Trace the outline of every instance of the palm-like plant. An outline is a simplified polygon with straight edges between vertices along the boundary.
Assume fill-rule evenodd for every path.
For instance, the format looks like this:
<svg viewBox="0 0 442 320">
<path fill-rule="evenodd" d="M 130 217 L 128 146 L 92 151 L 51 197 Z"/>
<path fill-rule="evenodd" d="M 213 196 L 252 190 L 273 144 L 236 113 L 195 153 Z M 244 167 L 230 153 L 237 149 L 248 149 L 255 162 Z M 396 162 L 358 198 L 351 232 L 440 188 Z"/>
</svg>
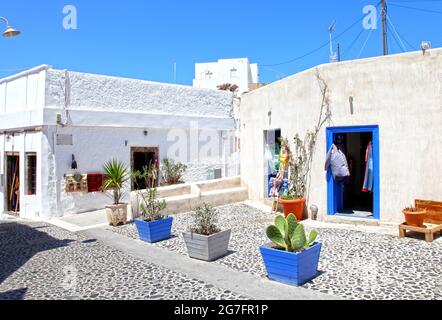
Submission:
<svg viewBox="0 0 442 320">
<path fill-rule="evenodd" d="M 130 177 L 128 167 L 122 162 L 114 159 L 107 162 L 104 166 L 105 178 L 102 187 L 103 191 L 113 191 L 113 197 L 114 205 L 119 205 L 123 195 L 124 184 L 128 181 Z"/>
</svg>

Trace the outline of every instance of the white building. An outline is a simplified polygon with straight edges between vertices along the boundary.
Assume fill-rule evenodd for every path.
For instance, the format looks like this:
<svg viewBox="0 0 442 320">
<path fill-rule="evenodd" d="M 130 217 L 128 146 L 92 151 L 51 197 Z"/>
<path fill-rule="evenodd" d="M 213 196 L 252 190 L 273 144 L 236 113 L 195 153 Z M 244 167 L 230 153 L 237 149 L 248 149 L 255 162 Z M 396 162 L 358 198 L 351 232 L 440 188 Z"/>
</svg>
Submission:
<svg viewBox="0 0 442 320">
<path fill-rule="evenodd" d="M 217 62 L 205 63 L 195 63 L 195 78 L 193 82 L 193 86 L 199 88 L 217 89 L 219 85 L 225 84 L 227 83 L 237 85 L 239 88 L 236 94 L 240 95 L 250 90 L 250 85 L 259 83 L 259 75 L 258 64 L 251 64 L 247 58 L 242 58 L 238 59 L 221 59 Z"/>
<path fill-rule="evenodd" d="M 250 200 L 264 203 L 273 202 L 269 197 L 269 181 L 275 173 L 274 155 L 279 153 L 278 137 L 283 136 L 292 140 L 297 133 L 303 138 L 307 130 L 313 130 L 317 124 L 323 98 L 316 74 L 324 79 L 329 89 L 329 98 L 332 116 L 331 121 L 324 126 L 319 135 L 313 160 L 308 198 L 309 205 L 316 205 L 319 209 L 318 218 L 323 220 L 342 221 L 361 221 L 361 217 L 366 217 L 372 223 L 401 223 L 405 220 L 401 210 L 413 204 L 416 199 L 442 202 L 442 49 L 434 49 L 424 52 L 416 52 L 322 65 L 299 73 L 242 96 L 241 111 L 241 173 L 244 186 L 248 187 Z M 346 184 L 334 181 L 332 174 L 324 170 L 327 152 L 338 136 L 342 137 L 351 175 Z M 373 151 L 373 174 L 374 180 L 372 192 L 365 192 L 364 179 L 367 162 L 366 156 L 369 144 Z"/>
<path fill-rule="evenodd" d="M 212 175 L 231 176 L 236 173 L 236 165 L 230 160 L 234 150 L 234 137 L 233 98 L 232 93 L 205 89 L 57 70 L 45 65 L 25 72 L 0 80 L 0 171 L 1 177 L 0 196 L 0 209 L 5 212 L 18 211 L 22 217 L 31 218 L 35 217 L 48 218 L 104 208 L 111 200 L 101 192 L 93 192 L 86 188 L 77 192 L 68 191 L 72 175 L 88 174 L 88 179 L 94 175 L 102 173 L 102 165 L 109 160 L 115 158 L 124 162 L 134 170 L 152 160 L 162 161 L 166 157 L 175 159 L 188 165 L 185 181 L 205 180 Z M 15 194 L 16 186 L 20 190 Z"/>
</svg>

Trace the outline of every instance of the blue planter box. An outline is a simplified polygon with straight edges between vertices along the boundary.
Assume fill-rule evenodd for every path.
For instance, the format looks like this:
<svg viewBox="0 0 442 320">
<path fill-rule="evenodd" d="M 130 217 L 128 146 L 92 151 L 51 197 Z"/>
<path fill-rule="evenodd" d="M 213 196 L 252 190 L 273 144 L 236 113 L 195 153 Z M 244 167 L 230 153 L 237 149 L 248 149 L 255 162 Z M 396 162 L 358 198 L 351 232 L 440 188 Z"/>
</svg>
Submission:
<svg viewBox="0 0 442 320">
<path fill-rule="evenodd" d="M 311 280 L 317 276 L 319 259 L 322 245 L 321 243 L 317 243 L 305 251 L 298 253 L 292 253 L 280 250 L 274 249 L 269 246 L 264 246 L 260 248 L 262 256 L 268 275 L 269 279 L 290 285 L 300 286 Z"/>
<path fill-rule="evenodd" d="M 135 223 L 141 240 L 146 242 L 153 243 L 168 239 L 171 237 L 171 233 L 173 218 L 169 217 L 164 219 L 152 222 L 146 222 L 141 219 L 136 219 Z"/>
</svg>

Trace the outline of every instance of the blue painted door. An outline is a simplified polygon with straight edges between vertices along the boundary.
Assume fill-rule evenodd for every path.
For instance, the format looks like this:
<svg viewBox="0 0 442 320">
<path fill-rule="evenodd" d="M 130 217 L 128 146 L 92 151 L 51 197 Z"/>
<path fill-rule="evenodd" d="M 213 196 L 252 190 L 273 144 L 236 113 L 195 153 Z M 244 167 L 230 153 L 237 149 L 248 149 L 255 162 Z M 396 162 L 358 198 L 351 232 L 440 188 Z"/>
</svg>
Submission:
<svg viewBox="0 0 442 320">
<path fill-rule="evenodd" d="M 367 132 L 372 133 L 373 138 L 372 142 L 373 152 L 374 174 L 373 206 L 373 215 L 375 219 L 380 220 L 380 164 L 379 131 L 379 126 L 356 126 L 354 127 L 335 127 L 327 128 L 326 134 L 327 142 L 327 148 L 326 152 L 328 152 L 335 140 L 335 136 L 339 134 L 358 133 L 362 133 Z M 343 195 L 343 187 L 342 183 L 337 183 L 334 181 L 330 168 L 327 174 L 328 193 L 327 196 L 327 205 L 328 215 L 335 215 L 338 213 L 342 212 L 344 204 Z"/>
</svg>

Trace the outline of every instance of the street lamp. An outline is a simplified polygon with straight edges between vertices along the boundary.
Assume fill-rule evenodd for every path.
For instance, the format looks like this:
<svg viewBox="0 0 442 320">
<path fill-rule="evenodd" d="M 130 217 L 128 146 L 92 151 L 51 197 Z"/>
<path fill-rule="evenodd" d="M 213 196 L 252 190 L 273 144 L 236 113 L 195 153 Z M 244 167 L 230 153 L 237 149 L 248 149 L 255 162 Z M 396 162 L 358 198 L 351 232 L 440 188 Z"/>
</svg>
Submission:
<svg viewBox="0 0 442 320">
<path fill-rule="evenodd" d="M 5 31 L 4 31 L 2 35 L 5 37 L 12 37 L 20 35 L 21 32 L 15 29 L 10 25 L 8 20 L 5 18 L 1 16 L 0 15 L 0 20 L 1 20 L 5 23 L 7 27 Z"/>
</svg>

